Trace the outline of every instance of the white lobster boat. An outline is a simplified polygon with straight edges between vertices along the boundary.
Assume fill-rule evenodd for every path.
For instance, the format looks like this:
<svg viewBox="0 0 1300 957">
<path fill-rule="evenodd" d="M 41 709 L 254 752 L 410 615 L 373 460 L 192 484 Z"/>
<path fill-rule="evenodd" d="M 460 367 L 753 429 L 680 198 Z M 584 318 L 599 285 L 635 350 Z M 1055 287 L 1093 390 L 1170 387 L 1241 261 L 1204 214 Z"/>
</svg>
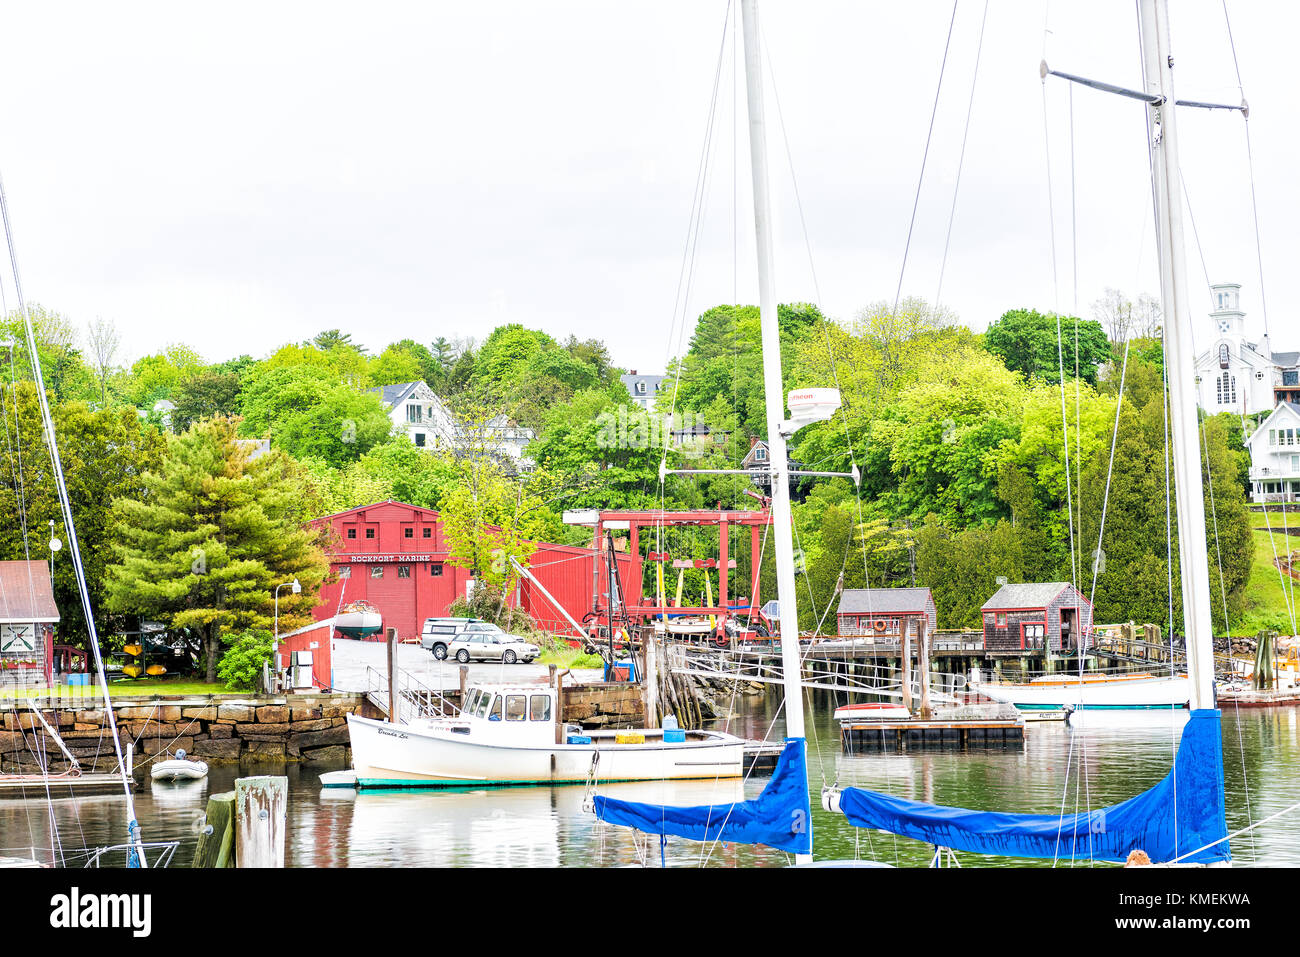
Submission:
<svg viewBox="0 0 1300 957">
<path fill-rule="evenodd" d="M 557 727 L 556 689 L 548 685 L 479 686 L 471 689 L 459 714 L 452 718 L 422 718 L 403 725 L 349 715 L 347 721 L 358 788 L 471 787 L 623 781 L 702 779 L 739 777 L 743 770 L 743 739 L 717 731 L 679 731 L 673 728 L 630 731 L 583 731 L 575 725 Z"/>
<path fill-rule="evenodd" d="M 981 683 L 973 689 L 994 700 L 1012 704 L 1021 709 L 1032 710 L 1071 708 L 1075 710 L 1118 709 L 1185 708 L 1189 705 L 1191 686 L 1187 675 L 1155 677 L 1148 674 L 1126 675 L 1063 675 L 1044 676 L 1027 683 L 1011 684 Z"/>
</svg>

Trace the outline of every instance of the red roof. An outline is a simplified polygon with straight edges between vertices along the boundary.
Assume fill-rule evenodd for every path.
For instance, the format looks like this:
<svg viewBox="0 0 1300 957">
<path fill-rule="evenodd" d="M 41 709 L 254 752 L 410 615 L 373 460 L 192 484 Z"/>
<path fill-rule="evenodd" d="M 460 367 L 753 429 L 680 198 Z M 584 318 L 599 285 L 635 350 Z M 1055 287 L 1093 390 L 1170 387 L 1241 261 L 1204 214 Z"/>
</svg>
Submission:
<svg viewBox="0 0 1300 957">
<path fill-rule="evenodd" d="M 47 564 L 41 561 L 0 561 L 0 622 L 43 622 L 58 621 L 60 616 L 52 594 L 52 587 Z"/>
</svg>

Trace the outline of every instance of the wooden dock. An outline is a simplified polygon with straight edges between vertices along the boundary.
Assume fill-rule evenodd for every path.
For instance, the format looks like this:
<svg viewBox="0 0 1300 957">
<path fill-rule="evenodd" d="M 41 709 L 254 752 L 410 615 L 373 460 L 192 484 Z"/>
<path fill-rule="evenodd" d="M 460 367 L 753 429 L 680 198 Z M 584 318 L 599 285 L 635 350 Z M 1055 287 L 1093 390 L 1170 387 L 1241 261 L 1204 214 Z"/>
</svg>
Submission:
<svg viewBox="0 0 1300 957">
<path fill-rule="evenodd" d="M 980 748 L 1024 748 L 1024 724 L 1020 719 L 988 719 L 875 721 L 841 724 L 841 751 L 849 754 L 867 751 L 897 751 Z"/>
<path fill-rule="evenodd" d="M 746 741 L 743 753 L 743 766 L 746 773 L 752 770 L 763 771 L 769 771 L 774 770 L 780 755 L 784 749 L 784 741 L 768 742 L 751 740 Z"/>
<path fill-rule="evenodd" d="M 43 797 L 48 786 L 50 797 L 64 797 L 72 794 L 113 793 L 123 790 L 122 776 L 110 773 L 88 773 L 75 776 L 63 774 L 46 776 L 38 774 L 0 774 L 0 797 L 17 797 L 38 792 Z"/>
</svg>

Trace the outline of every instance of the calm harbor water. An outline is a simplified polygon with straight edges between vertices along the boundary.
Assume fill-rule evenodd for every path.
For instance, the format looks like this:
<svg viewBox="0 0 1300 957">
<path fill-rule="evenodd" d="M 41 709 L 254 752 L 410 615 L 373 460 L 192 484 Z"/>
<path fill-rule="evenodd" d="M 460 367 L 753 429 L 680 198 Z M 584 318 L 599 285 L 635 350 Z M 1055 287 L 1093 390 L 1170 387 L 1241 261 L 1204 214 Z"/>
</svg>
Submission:
<svg viewBox="0 0 1300 957">
<path fill-rule="evenodd" d="M 992 810 L 1036 812 L 1072 811 L 1117 803 L 1152 785 L 1168 772 L 1186 713 L 1110 713 L 1030 726 L 1024 750 L 942 751 L 901 754 L 841 754 L 829 695 L 819 694 L 808 705 L 810 764 L 816 858 L 867 858 L 905 866 L 923 866 L 933 852 L 925 844 L 851 827 L 842 817 L 821 811 L 817 795 L 823 784 L 859 785 L 918 800 Z M 293 766 L 260 770 L 289 775 L 288 864 L 296 867 L 387 866 L 616 866 L 660 863 L 659 840 L 600 825 L 584 807 L 584 787 L 540 787 L 442 792 L 363 792 L 319 787 L 318 772 Z M 1232 832 L 1300 800 L 1300 744 L 1296 709 L 1227 709 L 1223 721 L 1228 827 Z M 0 855 L 28 855 L 33 845 L 43 860 L 61 859 L 69 866 L 79 866 L 81 849 L 122 841 L 123 803 L 120 794 L 59 799 L 0 798 Z M 215 766 L 206 780 L 181 784 L 141 784 L 136 809 L 147 841 L 180 840 L 173 866 L 190 862 L 208 794 L 231 789 L 238 769 Z M 758 794 L 768 777 L 756 774 L 747 781 L 607 786 L 601 792 L 630 799 L 692 804 L 728 802 Z M 1300 812 L 1282 818 L 1232 841 L 1234 865 L 1300 866 Z M 703 845 L 670 838 L 664 855 L 669 866 L 783 866 L 787 855 L 765 848 Z M 743 737 L 780 739 L 779 697 L 747 699 L 730 721 L 716 723 Z M 960 853 L 963 866 L 1051 865 Z M 1086 848 L 1072 859 L 1067 848 L 1058 866 L 1088 866 Z"/>
</svg>

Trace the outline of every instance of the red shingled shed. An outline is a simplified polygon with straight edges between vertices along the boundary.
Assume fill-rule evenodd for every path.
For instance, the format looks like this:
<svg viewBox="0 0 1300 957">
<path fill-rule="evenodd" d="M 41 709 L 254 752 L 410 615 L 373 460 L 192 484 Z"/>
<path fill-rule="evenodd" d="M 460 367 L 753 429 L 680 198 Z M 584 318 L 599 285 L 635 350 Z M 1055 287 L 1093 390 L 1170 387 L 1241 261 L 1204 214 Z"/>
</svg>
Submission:
<svg viewBox="0 0 1300 957">
<path fill-rule="evenodd" d="M 51 681 L 55 627 L 60 617 L 54 600 L 48 565 L 43 561 L 0 561 L 0 685 L 20 685 L 47 684 Z"/>
</svg>

